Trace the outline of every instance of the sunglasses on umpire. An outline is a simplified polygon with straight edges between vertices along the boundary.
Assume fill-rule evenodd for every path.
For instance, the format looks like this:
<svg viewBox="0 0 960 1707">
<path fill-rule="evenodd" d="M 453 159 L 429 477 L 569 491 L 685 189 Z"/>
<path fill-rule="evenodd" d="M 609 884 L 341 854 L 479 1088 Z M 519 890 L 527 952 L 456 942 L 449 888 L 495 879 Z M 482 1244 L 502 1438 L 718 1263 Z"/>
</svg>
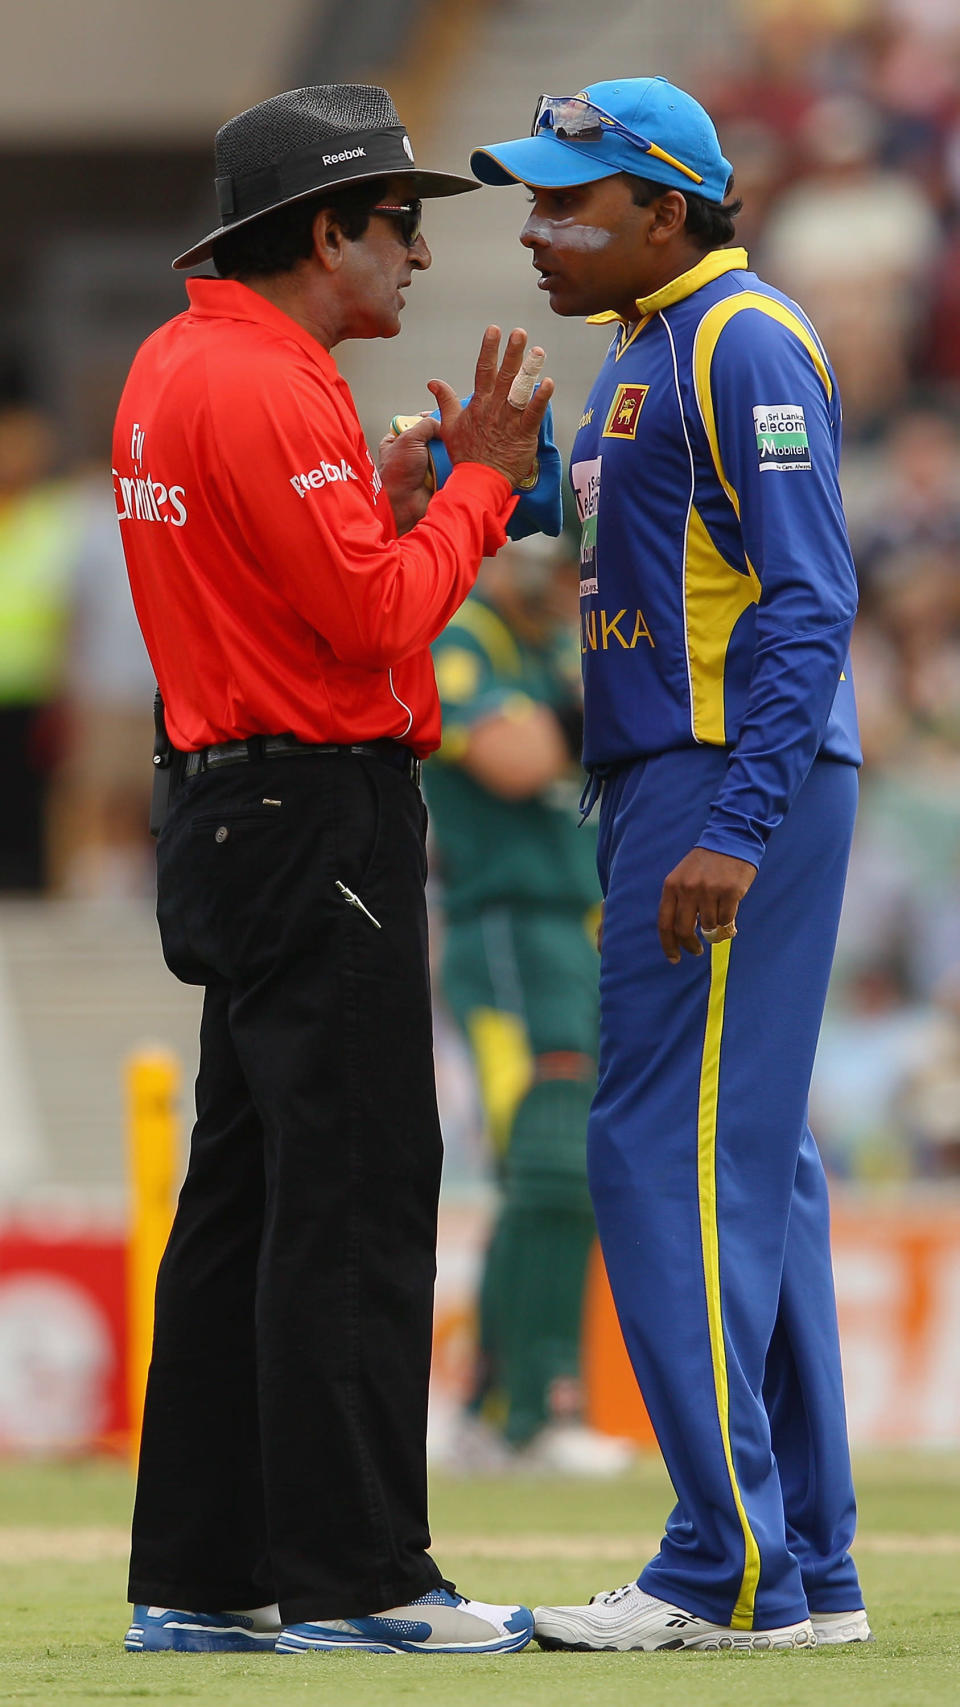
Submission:
<svg viewBox="0 0 960 1707">
<path fill-rule="evenodd" d="M 621 122 L 583 97 L 565 97 L 542 95 L 538 101 L 530 134 L 535 137 L 541 130 L 551 130 L 560 141 L 591 142 L 600 141 L 611 132 L 626 139 L 639 149 L 674 168 L 697 184 L 704 182 L 702 176 L 655 143 L 633 131 Z"/>
<path fill-rule="evenodd" d="M 372 211 L 393 218 L 398 224 L 400 241 L 408 248 L 412 248 L 416 243 L 421 233 L 422 221 L 422 204 L 419 198 L 405 203 L 395 204 L 377 204 Z"/>
</svg>

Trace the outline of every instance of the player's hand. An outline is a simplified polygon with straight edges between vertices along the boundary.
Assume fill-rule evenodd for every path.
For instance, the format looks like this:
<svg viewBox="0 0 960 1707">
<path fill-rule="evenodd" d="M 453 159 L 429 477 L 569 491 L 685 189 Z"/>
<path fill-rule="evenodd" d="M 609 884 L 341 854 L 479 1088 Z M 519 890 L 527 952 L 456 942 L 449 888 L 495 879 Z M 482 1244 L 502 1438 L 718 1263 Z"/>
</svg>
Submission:
<svg viewBox="0 0 960 1707">
<path fill-rule="evenodd" d="M 427 445 L 439 433 L 439 424 L 431 415 L 426 415 L 401 434 L 388 433 L 380 442 L 378 455 L 380 474 L 394 513 L 398 534 L 403 535 L 424 517 L 433 490 Z"/>
<path fill-rule="evenodd" d="M 485 463 L 505 475 L 513 488 L 528 475 L 536 456 L 540 425 L 555 387 L 552 379 L 543 379 L 524 409 L 518 409 L 507 401 L 509 389 L 521 366 L 526 346 L 526 331 L 515 329 L 509 334 L 502 362 L 498 365 L 501 333 L 499 327 L 489 326 L 484 334 L 476 369 L 473 397 L 463 408 L 453 390 L 445 381 L 431 380 L 428 386 L 440 407 L 440 434 L 453 465 L 465 461 Z"/>
<path fill-rule="evenodd" d="M 703 954 L 703 943 L 697 931 L 698 922 L 702 931 L 707 932 L 734 924 L 739 905 L 757 874 L 757 868 L 749 861 L 695 847 L 667 877 L 663 887 L 658 916 L 658 931 L 663 952 L 672 965 L 680 962 L 682 949 L 694 956 Z"/>
</svg>

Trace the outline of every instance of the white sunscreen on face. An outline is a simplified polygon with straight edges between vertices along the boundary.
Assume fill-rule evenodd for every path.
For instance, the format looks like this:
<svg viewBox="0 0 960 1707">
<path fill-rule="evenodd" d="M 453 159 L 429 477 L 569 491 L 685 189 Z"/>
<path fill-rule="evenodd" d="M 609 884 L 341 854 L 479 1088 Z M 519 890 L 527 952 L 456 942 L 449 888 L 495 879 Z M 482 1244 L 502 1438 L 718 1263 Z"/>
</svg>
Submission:
<svg viewBox="0 0 960 1707">
<path fill-rule="evenodd" d="M 549 243 L 559 251 L 566 248 L 588 251 L 601 249 L 611 241 L 613 234 L 605 229 L 591 226 L 549 222 L 532 217 L 525 222 L 524 233 L 545 243 Z"/>
</svg>

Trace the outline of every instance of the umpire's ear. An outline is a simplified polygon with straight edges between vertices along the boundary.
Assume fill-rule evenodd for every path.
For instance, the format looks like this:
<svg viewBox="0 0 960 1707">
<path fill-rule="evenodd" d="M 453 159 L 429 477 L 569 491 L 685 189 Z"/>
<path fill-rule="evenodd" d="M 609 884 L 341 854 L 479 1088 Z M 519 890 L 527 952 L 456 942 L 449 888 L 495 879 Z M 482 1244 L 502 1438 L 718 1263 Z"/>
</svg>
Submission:
<svg viewBox="0 0 960 1707">
<path fill-rule="evenodd" d="M 317 214 L 312 225 L 313 243 L 313 253 L 325 271 L 332 273 L 338 271 L 343 264 L 346 240 L 337 215 L 331 208 L 323 208 Z"/>
</svg>

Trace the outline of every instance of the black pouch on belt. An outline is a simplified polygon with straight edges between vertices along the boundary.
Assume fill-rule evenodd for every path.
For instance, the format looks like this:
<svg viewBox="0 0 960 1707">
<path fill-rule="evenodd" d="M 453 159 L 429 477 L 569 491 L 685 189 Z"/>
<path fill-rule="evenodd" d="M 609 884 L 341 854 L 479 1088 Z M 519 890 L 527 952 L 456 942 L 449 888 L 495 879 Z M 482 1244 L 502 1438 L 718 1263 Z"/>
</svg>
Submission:
<svg viewBox="0 0 960 1707">
<path fill-rule="evenodd" d="M 149 831 L 152 836 L 158 836 L 168 813 L 171 787 L 171 769 L 172 749 L 165 725 L 163 700 L 158 688 L 154 698 L 154 717 L 155 735 L 153 751 L 153 765 L 154 769 L 149 822 Z"/>
</svg>

